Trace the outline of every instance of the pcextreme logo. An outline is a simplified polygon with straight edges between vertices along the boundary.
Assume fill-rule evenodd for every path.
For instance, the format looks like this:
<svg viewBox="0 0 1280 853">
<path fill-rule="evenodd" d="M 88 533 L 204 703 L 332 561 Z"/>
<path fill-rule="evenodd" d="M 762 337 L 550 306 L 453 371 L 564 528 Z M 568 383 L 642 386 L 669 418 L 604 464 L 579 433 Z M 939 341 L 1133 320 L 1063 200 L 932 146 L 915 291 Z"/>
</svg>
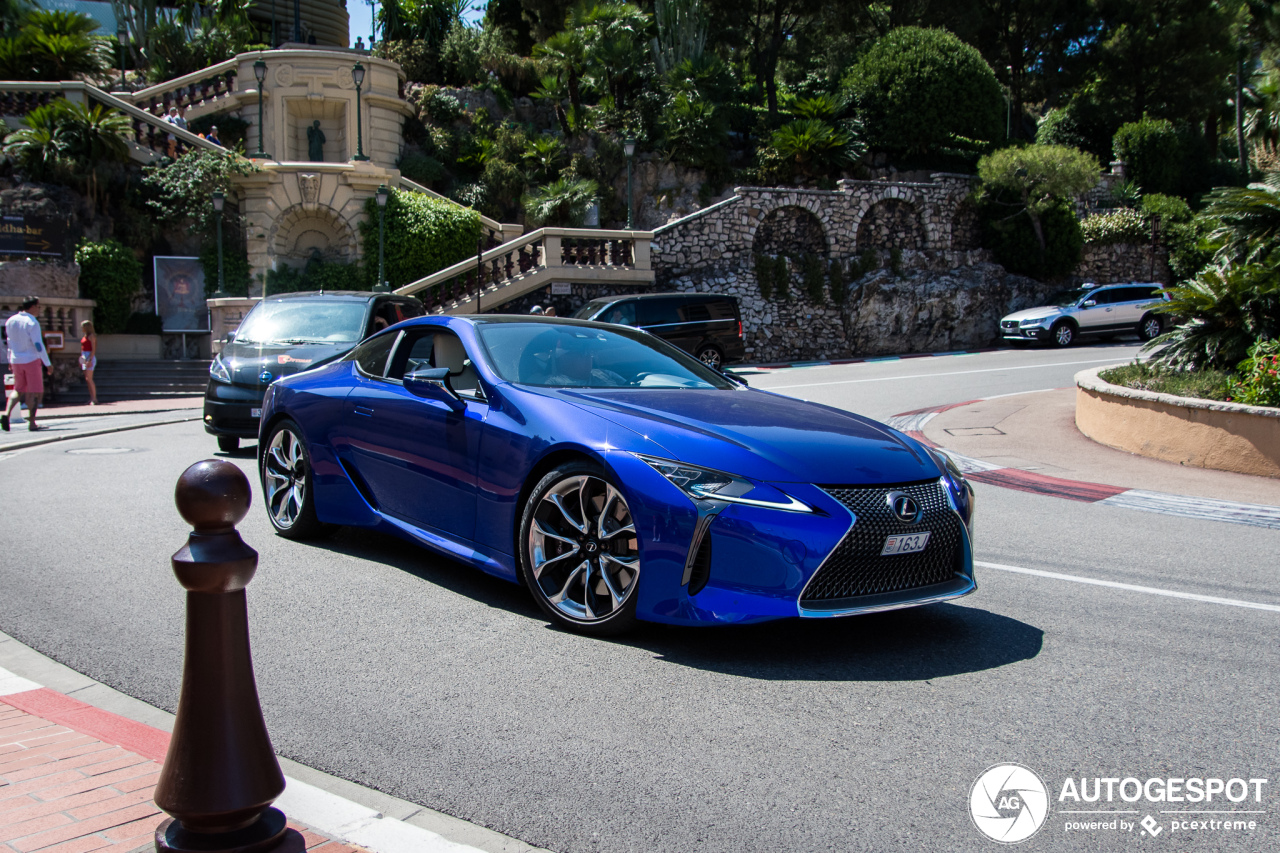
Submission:
<svg viewBox="0 0 1280 853">
<path fill-rule="evenodd" d="M 1265 778 L 1221 777 L 1083 777 L 1063 779 L 1055 806 L 1064 833 L 1118 834 L 1155 839 L 1168 830 L 1167 838 L 1192 833 L 1197 837 L 1227 834 L 1249 834 L 1257 830 L 1266 812 L 1264 805 Z M 1014 844 L 1031 838 L 1049 821 L 1050 803 L 1048 788 L 1038 774 L 1021 764 L 1003 763 L 985 770 L 973 784 L 969 799 L 969 811 L 975 827 L 990 840 L 1004 844 Z"/>
</svg>

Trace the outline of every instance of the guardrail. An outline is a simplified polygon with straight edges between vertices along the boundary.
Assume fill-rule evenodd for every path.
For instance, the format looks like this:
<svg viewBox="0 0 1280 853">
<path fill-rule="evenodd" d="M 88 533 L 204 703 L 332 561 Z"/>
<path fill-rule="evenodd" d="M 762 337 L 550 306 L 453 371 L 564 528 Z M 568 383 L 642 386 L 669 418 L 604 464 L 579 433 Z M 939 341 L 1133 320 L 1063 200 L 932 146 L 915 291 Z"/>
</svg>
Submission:
<svg viewBox="0 0 1280 853">
<path fill-rule="evenodd" d="M 651 232 L 592 229 L 541 228 L 397 289 L 396 293 L 419 296 L 428 310 L 438 313 L 480 313 L 523 295 L 552 281 L 647 284 L 655 281 L 650 259 Z"/>
</svg>

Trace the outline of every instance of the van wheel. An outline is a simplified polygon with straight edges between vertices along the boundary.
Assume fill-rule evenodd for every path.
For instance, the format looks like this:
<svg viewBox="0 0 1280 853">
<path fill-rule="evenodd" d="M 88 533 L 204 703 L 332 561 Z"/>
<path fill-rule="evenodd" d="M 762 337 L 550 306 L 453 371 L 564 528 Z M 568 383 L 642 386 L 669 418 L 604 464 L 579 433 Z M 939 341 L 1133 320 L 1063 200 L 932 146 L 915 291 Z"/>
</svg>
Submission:
<svg viewBox="0 0 1280 853">
<path fill-rule="evenodd" d="M 234 453 L 239 449 L 240 439 L 234 436 L 217 436 L 217 442 L 219 450 L 225 453 Z"/>
<path fill-rule="evenodd" d="M 708 366 L 714 369 L 720 369 L 723 365 L 723 354 L 719 348 L 711 345 L 707 345 L 700 348 L 697 352 L 698 359 Z"/>
</svg>

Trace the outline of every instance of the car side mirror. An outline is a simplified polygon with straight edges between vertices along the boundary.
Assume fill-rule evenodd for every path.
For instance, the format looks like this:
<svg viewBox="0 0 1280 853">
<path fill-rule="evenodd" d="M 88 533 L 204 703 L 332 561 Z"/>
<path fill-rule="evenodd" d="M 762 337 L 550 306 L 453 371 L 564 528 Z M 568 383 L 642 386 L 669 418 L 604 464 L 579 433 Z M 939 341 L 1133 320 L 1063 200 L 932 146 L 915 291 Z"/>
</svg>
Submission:
<svg viewBox="0 0 1280 853">
<path fill-rule="evenodd" d="M 746 377 L 730 372 L 722 365 L 716 368 L 723 376 L 733 382 L 749 387 L 749 383 Z"/>
<path fill-rule="evenodd" d="M 1097 304 L 1096 300 L 1088 299 L 1081 303 L 1081 307 L 1086 308 L 1095 307 Z"/>
<path fill-rule="evenodd" d="M 465 408 L 465 403 L 452 389 L 448 384 L 449 368 L 424 368 L 405 375 L 403 382 L 405 388 L 417 397 L 444 403 L 455 411 Z"/>
<path fill-rule="evenodd" d="M 236 336 L 236 330 L 231 330 L 225 333 L 225 342 L 230 343 L 234 341 Z"/>
</svg>

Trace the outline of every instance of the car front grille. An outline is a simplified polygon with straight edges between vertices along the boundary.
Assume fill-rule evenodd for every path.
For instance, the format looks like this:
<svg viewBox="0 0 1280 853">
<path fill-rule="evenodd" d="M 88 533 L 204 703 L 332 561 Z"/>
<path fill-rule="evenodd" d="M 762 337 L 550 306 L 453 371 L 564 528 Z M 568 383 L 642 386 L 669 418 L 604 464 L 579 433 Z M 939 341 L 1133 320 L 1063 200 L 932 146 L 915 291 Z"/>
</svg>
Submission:
<svg viewBox="0 0 1280 853">
<path fill-rule="evenodd" d="M 820 486 L 856 516 L 853 527 L 831 553 L 804 590 L 800 602 L 802 606 L 829 606 L 838 601 L 905 592 L 951 581 L 963 567 L 963 539 L 961 518 L 951 509 L 940 480 L 923 483 L 878 487 Z M 890 535 L 929 531 L 931 536 L 924 550 L 913 554 L 880 556 Z M 922 509 L 921 521 L 911 524 L 901 522 L 893 513 L 887 499 L 888 493 L 897 491 L 912 497 Z"/>
<path fill-rule="evenodd" d="M 1019 326 L 1018 321 L 1001 321 L 1001 327 L 1006 330 L 1016 330 Z"/>
</svg>

